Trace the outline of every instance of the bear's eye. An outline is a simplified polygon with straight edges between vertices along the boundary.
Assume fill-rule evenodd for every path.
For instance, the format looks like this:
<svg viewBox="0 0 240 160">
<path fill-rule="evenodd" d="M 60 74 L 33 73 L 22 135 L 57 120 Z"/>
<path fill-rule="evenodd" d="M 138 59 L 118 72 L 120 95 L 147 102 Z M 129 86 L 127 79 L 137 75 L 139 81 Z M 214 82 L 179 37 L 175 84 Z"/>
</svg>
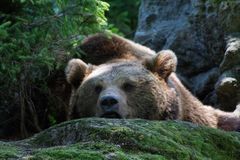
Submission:
<svg viewBox="0 0 240 160">
<path fill-rule="evenodd" d="M 130 91 L 134 89 L 135 87 L 135 85 L 131 83 L 127 82 L 125 82 L 124 84 L 123 82 L 122 89 L 126 91 Z"/>
<path fill-rule="evenodd" d="M 101 85 L 97 85 L 96 87 L 95 85 L 95 92 L 98 94 L 101 92 L 103 87 Z"/>
</svg>

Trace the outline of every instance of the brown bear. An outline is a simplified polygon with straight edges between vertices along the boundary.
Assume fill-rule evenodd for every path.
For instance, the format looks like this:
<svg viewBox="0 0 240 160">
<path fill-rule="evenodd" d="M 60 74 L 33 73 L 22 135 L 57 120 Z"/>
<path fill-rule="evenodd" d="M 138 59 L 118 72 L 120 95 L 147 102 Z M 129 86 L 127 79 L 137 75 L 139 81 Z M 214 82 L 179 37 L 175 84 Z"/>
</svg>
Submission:
<svg viewBox="0 0 240 160">
<path fill-rule="evenodd" d="M 174 53 L 168 49 L 155 54 L 155 52 L 145 47 L 115 35 L 108 36 L 103 34 L 97 34 L 86 39 L 83 43 L 80 48 L 92 57 L 94 55 L 99 58 L 88 60 L 99 66 L 88 64 L 79 59 L 74 59 L 70 60 L 66 69 L 66 74 L 67 80 L 72 86 L 72 95 L 70 101 L 70 113 L 72 118 L 88 117 L 92 116 L 110 118 L 142 118 L 152 120 L 157 120 L 176 119 L 188 121 L 198 124 L 221 129 L 239 131 L 240 127 L 239 111 L 229 113 L 215 109 L 210 106 L 205 106 L 184 87 L 175 74 L 177 59 Z"/>
</svg>

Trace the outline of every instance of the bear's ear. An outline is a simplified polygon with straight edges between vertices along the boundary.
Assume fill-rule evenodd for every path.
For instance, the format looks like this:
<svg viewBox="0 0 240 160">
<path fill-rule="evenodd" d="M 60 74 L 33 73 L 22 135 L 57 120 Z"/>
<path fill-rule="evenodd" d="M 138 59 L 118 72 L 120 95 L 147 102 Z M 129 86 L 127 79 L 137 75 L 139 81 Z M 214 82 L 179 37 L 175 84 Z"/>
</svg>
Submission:
<svg viewBox="0 0 240 160">
<path fill-rule="evenodd" d="M 67 66 L 65 70 L 66 78 L 68 83 L 70 83 L 74 88 L 78 88 L 78 87 L 81 83 L 83 79 L 84 78 L 87 71 L 88 65 L 86 63 L 79 59 L 73 59 L 69 61 Z"/>
<path fill-rule="evenodd" d="M 158 75 L 166 80 L 171 73 L 176 71 L 177 62 L 177 58 L 174 52 L 170 50 L 163 50 L 159 52 L 158 52 L 156 56 L 153 58 L 149 60 L 147 60 L 147 65 L 148 69 L 152 71 L 153 72 L 157 73 Z"/>
</svg>

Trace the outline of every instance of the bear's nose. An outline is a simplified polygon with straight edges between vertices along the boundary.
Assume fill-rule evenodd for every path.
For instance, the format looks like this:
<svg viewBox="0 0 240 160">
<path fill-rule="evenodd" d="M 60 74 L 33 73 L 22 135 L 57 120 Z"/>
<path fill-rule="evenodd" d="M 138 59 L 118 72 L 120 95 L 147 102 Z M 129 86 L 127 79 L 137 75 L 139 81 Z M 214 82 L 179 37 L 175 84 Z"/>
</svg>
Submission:
<svg viewBox="0 0 240 160">
<path fill-rule="evenodd" d="M 115 97 L 111 95 L 106 95 L 102 97 L 101 96 L 99 103 L 99 105 L 102 110 L 102 115 L 99 117 L 110 118 L 121 118 L 121 115 L 119 113 L 119 102 L 118 98 Z"/>
<path fill-rule="evenodd" d="M 114 113 L 118 112 L 119 107 L 117 98 L 114 98 L 116 97 L 109 95 L 107 95 L 100 98 L 100 107 L 102 110 L 103 114 L 107 114 Z"/>
<path fill-rule="evenodd" d="M 103 96 L 105 97 L 101 97 L 100 104 L 100 105 L 103 110 L 103 107 L 110 107 L 110 108 L 117 104 L 118 104 L 118 101 L 115 97 L 111 96 Z"/>
</svg>

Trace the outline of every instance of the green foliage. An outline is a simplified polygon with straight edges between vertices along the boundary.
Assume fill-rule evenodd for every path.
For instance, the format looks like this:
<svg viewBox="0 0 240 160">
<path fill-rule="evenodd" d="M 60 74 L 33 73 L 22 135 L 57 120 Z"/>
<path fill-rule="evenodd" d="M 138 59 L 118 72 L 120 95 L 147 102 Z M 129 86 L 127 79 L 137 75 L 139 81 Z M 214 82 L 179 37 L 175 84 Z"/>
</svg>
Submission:
<svg viewBox="0 0 240 160">
<path fill-rule="evenodd" d="M 109 12 L 106 13 L 106 17 L 108 18 L 109 22 L 111 25 L 112 30 L 114 30 L 114 32 L 119 32 L 123 33 L 126 37 L 131 38 L 133 37 L 137 26 L 138 12 L 138 8 L 140 4 L 140 0 L 123 1 L 121 0 L 104 0 L 110 4 L 110 8 Z"/>
<path fill-rule="evenodd" d="M 105 30 L 107 29 L 107 20 L 104 14 L 109 8 L 108 4 L 100 0 L 38 0 L 34 1 L 20 0 L 12 0 L 14 1 L 2 2 L 10 6 L 5 6 L 5 8 L 9 8 L 7 12 L 4 10 L 0 10 L 0 62 L 0 110 L 14 108 L 17 119 L 21 119 L 20 123 L 26 123 L 26 116 L 36 125 L 44 124 L 40 121 L 50 121 L 50 123 L 55 123 L 55 119 L 52 115 L 48 116 L 41 115 L 39 118 L 39 113 L 49 112 L 50 108 L 54 108 L 54 105 L 50 107 L 48 102 L 38 102 L 39 94 L 47 99 L 51 98 L 50 92 L 47 86 L 47 82 L 49 78 L 56 70 L 63 69 L 67 60 L 74 55 L 82 56 L 76 48 L 76 47 L 86 35 Z M 23 125 L 21 132 L 27 127 Z M 57 112 L 57 109 L 51 109 L 51 111 Z M 45 127 L 44 125 L 39 128 Z M 15 8 L 12 6 L 18 6 Z"/>
<path fill-rule="evenodd" d="M 61 85 L 65 82 L 64 71 L 67 61 L 72 57 L 81 57 L 82 53 L 77 47 L 84 38 L 87 35 L 101 31 L 108 31 L 132 37 L 137 24 L 137 14 L 140 0 L 128 1 L 123 2 L 119 0 L 107 0 L 107 3 L 100 0 L 6 0 L 2 0 L 0 6 L 0 96 L 0 114 L 1 128 L 6 128 L 11 133 L 19 132 L 24 137 L 29 136 L 33 132 L 37 132 L 44 128 L 64 120 L 65 118 L 68 102 L 63 100 L 61 96 L 57 95 L 59 89 L 67 86 Z M 105 12 L 111 7 L 105 18 Z M 108 17 L 110 24 L 106 21 Z M 59 77 L 61 82 L 58 83 Z M 9 136 L 12 134 L 5 133 Z M 0 137 L 4 136 L 0 134 Z"/>
<path fill-rule="evenodd" d="M 0 149 L 1 147 L 0 152 L 0 159 L 13 159 L 18 157 L 16 156 L 20 153 L 18 148 L 13 145 L 11 145 L 5 142 L 0 142 Z"/>
</svg>

